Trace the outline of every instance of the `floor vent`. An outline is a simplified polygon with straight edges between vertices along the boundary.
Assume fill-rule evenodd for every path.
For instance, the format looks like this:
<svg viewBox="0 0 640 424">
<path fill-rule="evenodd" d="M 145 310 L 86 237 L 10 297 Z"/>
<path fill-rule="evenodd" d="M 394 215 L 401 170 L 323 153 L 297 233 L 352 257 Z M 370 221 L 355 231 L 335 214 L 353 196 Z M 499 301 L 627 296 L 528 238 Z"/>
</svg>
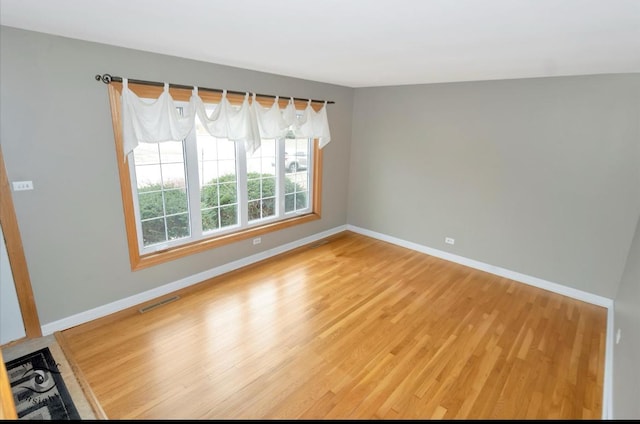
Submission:
<svg viewBox="0 0 640 424">
<path fill-rule="evenodd" d="M 145 306 L 145 307 L 139 309 L 139 313 L 144 313 L 156 308 L 180 299 L 180 297 L 178 296 L 175 296 L 165 299 L 153 304 Z"/>
</svg>

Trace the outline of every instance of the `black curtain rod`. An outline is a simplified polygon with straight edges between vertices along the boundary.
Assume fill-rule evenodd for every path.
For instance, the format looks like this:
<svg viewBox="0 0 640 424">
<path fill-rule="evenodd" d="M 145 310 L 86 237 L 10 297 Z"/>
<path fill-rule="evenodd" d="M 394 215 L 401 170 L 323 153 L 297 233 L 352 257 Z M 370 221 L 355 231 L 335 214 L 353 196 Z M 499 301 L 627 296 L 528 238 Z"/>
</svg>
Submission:
<svg viewBox="0 0 640 424">
<path fill-rule="evenodd" d="M 122 82 L 122 78 L 117 76 L 112 76 L 108 74 L 99 75 L 98 73 L 95 77 L 96 81 L 101 81 L 106 84 L 110 84 L 112 82 Z M 159 82 L 131 79 L 127 79 L 129 83 L 163 87 L 165 83 Z M 169 83 L 169 88 L 188 89 L 192 90 L 194 86 L 175 84 Z M 224 90 L 211 88 L 201 87 L 198 86 L 198 90 L 210 91 L 212 92 L 223 93 Z M 227 93 L 242 95 L 246 95 L 246 92 L 227 90 Z M 256 94 L 257 97 L 276 98 L 276 95 Z M 294 97 L 293 99 L 299 101 L 308 102 L 310 99 L 298 98 Z M 311 99 L 311 102 L 318 103 L 325 103 L 325 100 L 319 100 Z M 326 104 L 335 104 L 335 101 L 327 101 Z M 279 98 L 288 99 L 291 97 L 278 96 Z"/>
</svg>

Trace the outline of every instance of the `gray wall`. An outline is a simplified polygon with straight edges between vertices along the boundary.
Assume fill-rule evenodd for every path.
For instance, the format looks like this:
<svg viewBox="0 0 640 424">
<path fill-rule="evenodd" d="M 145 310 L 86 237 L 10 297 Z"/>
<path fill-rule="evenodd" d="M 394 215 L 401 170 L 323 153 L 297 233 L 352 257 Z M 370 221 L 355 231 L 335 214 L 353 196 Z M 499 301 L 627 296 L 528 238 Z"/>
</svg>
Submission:
<svg viewBox="0 0 640 424">
<path fill-rule="evenodd" d="M 130 296 L 315 233 L 348 223 L 611 298 L 616 295 L 616 324 L 623 332 L 622 343 L 615 348 L 615 417 L 640 417 L 637 400 L 640 345 L 640 227 L 636 227 L 640 210 L 640 128 L 640 74 L 554 78 L 355 89 L 335 86 L 2 27 L 0 37 L 0 139 L 10 180 L 33 180 L 36 190 L 13 194 L 40 318 L 47 323 Z M 325 149 L 322 220 L 267 235 L 258 247 L 244 241 L 136 272 L 130 270 L 106 87 L 94 81 L 93 75 L 104 72 L 136 78 L 268 93 L 335 100 L 328 110 L 333 140 Z M 445 235 L 457 239 L 454 247 L 443 244 Z"/>
<path fill-rule="evenodd" d="M 356 89 L 354 104 L 348 223 L 354 225 L 613 299 L 622 273 L 640 208 L 638 148 L 639 139 L 640 74 L 627 74 L 493 81 Z M 444 237 L 456 238 L 453 247 L 444 243 Z"/>
<path fill-rule="evenodd" d="M 14 192 L 13 197 L 38 310 L 44 324 L 148 290 L 215 267 L 346 223 L 348 166 L 349 162 L 353 90 L 348 88 L 69 39 L 3 27 L 0 34 L 0 140 L 10 181 L 33 180 L 35 191 Z M 133 273 L 129 263 L 112 128 L 106 86 L 93 80 L 97 73 L 108 73 L 125 77 L 281 95 L 332 100 L 336 102 L 328 111 L 333 141 L 324 149 L 323 219 L 262 236 L 261 245 L 253 246 L 250 239 Z"/>
<path fill-rule="evenodd" d="M 621 329 L 621 336 L 620 343 L 614 346 L 613 400 L 613 417 L 617 419 L 640 419 L 640 413 L 640 278 L 640 219 L 636 228 L 635 235 L 627 260 L 622 280 L 615 301 L 615 316 L 614 321 L 616 329 Z"/>
<path fill-rule="evenodd" d="M 640 172 L 632 149 L 637 149 L 640 75 L 570 77 L 356 89 L 335 86 L 2 27 L 0 50 L 0 139 L 10 180 L 34 180 L 35 191 L 13 193 L 41 320 L 45 323 L 96 307 L 335 226 L 348 223 L 612 298 L 620 280 L 640 202 L 636 183 Z M 328 110 L 334 141 L 326 147 L 322 220 L 269 235 L 256 247 L 245 241 L 133 273 L 129 268 L 106 87 L 92 80 L 95 74 L 104 72 L 136 78 L 335 100 Z M 455 247 L 443 244 L 444 236 L 455 237 Z M 344 183 L 350 171 L 349 186 Z"/>
</svg>

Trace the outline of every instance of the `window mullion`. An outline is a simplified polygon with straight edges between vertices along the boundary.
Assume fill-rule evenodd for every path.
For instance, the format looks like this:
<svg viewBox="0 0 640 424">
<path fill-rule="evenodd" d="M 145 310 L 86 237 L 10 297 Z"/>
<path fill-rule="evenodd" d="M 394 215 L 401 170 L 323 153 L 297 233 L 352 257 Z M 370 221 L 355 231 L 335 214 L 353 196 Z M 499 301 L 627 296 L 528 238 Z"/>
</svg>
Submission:
<svg viewBox="0 0 640 424">
<path fill-rule="evenodd" d="M 307 180 L 307 206 L 306 210 L 313 210 L 313 206 L 314 192 L 316 181 L 314 180 L 315 170 L 314 171 L 315 163 L 315 139 L 309 138 L 307 142 L 308 150 L 307 171 L 308 175 Z"/>
<path fill-rule="evenodd" d="M 185 156 L 187 179 L 188 201 L 188 207 L 191 226 L 191 238 L 201 238 L 203 232 L 202 227 L 202 223 L 200 195 L 200 178 L 198 166 L 197 145 L 197 137 L 194 129 L 185 139 Z"/>
<path fill-rule="evenodd" d="M 163 172 L 163 163 L 162 156 L 160 153 L 160 148 L 159 143 L 156 143 L 156 147 L 158 151 L 159 164 L 160 176 L 160 181 L 162 204 L 162 217 L 164 224 L 165 242 L 161 243 L 164 244 L 169 240 L 168 229 L 168 225 L 166 217 L 167 212 L 166 211 L 166 203 L 165 188 Z"/>
<path fill-rule="evenodd" d="M 244 142 L 237 141 L 235 142 L 236 148 L 237 181 L 238 187 L 238 201 L 239 221 L 241 228 L 245 228 L 248 224 L 248 209 L 247 176 L 247 155 Z"/>
<path fill-rule="evenodd" d="M 285 213 L 285 184 L 286 172 L 284 155 L 285 157 L 285 139 L 276 139 L 276 172 L 277 178 L 276 180 L 277 184 L 276 188 L 277 212 L 276 216 L 279 218 L 284 217 Z"/>
</svg>

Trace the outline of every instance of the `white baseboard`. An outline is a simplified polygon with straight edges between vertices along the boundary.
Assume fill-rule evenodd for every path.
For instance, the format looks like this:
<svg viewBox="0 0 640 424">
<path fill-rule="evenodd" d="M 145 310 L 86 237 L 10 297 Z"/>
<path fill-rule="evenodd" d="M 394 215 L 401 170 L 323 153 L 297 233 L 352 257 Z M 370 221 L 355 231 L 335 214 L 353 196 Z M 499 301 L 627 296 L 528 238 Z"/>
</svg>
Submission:
<svg viewBox="0 0 640 424">
<path fill-rule="evenodd" d="M 613 382 L 614 364 L 613 360 L 614 350 L 614 329 L 615 327 L 614 322 L 615 308 L 613 307 L 608 308 L 607 323 L 607 331 L 605 353 L 605 363 L 603 389 L 602 412 L 602 419 L 610 420 L 614 419 L 613 414 Z"/>
<path fill-rule="evenodd" d="M 453 262 L 520 282 L 589 303 L 608 308 L 613 307 L 613 300 L 608 298 L 555 283 L 478 261 L 408 241 L 351 225 L 347 225 L 347 230 L 394 244 L 403 247 Z"/>
<path fill-rule="evenodd" d="M 120 300 L 82 312 L 59 320 L 42 325 L 42 332 L 45 336 L 55 332 L 64 330 L 108 315 L 168 294 L 243 267 L 288 251 L 341 232 L 346 231 L 346 225 L 342 225 L 268 250 L 249 256 L 179 280 Z"/>
<path fill-rule="evenodd" d="M 499 267 L 415 243 L 352 225 L 347 225 L 347 230 L 426 254 L 503 277 L 589 303 L 607 308 L 607 319 L 605 365 L 604 378 L 602 419 L 612 419 L 613 385 L 612 379 L 613 371 L 613 338 L 614 328 L 613 324 L 614 308 L 614 303 L 612 299 L 590 293 Z"/>
</svg>

